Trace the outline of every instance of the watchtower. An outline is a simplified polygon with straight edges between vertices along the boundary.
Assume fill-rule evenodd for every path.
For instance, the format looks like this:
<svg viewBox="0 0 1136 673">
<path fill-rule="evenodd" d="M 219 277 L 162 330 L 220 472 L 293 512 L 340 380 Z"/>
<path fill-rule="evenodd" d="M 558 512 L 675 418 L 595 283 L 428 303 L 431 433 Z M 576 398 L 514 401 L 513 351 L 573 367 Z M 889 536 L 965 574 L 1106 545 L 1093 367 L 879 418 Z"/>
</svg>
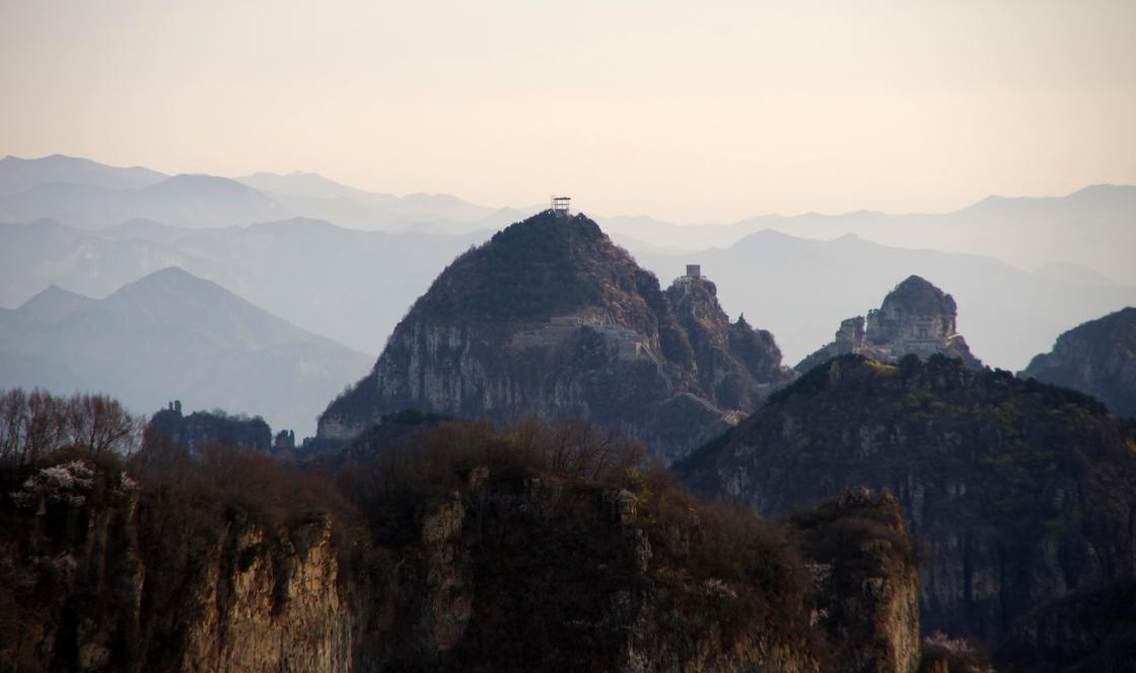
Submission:
<svg viewBox="0 0 1136 673">
<path fill-rule="evenodd" d="M 569 215 L 569 209 L 570 197 L 566 196 L 553 196 L 551 199 L 551 209 L 556 216 L 566 220 Z"/>
<path fill-rule="evenodd" d="M 686 264 L 686 277 L 696 279 L 700 278 L 701 273 L 699 264 Z"/>
</svg>

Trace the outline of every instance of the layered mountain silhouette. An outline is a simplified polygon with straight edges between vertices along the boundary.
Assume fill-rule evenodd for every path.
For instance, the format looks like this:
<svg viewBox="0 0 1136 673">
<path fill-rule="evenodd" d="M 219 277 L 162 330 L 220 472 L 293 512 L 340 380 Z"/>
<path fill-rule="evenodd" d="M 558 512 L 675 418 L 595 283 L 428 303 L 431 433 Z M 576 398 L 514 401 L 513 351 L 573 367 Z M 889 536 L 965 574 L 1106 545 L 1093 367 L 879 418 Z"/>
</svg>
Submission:
<svg viewBox="0 0 1136 673">
<path fill-rule="evenodd" d="M 499 227 L 517 219 L 517 211 L 478 206 L 447 194 L 413 194 L 401 197 L 352 188 L 315 174 L 281 174 L 259 173 L 235 179 L 206 175 L 168 175 L 142 168 L 115 168 L 84 159 L 56 156 L 39 159 L 6 158 L 0 161 L 0 222 L 26 223 L 39 219 L 51 219 L 85 230 L 117 225 L 128 220 L 144 219 L 178 227 L 197 228 L 239 226 L 298 217 L 330 220 L 347 227 L 375 230 L 461 233 Z"/>
<path fill-rule="evenodd" d="M 1062 334 L 1057 340 L 1051 352 L 1035 356 L 1020 375 L 1078 390 L 1099 398 L 1118 416 L 1136 417 L 1136 308 L 1127 307 L 1121 310 L 1081 325 Z"/>
<path fill-rule="evenodd" d="M 231 289 L 261 307 L 309 331 L 322 334 L 362 352 L 377 354 L 406 309 L 453 256 L 486 238 L 487 234 L 452 236 L 412 233 L 367 232 L 341 228 L 322 221 L 295 219 L 249 226 L 202 230 L 178 228 L 143 219 L 96 231 L 79 230 L 50 221 L 0 226 L 0 305 L 17 306 L 52 283 L 91 296 L 104 296 L 149 273 L 174 265 Z"/>
<path fill-rule="evenodd" d="M 1130 264 L 1128 251 L 1136 248 L 1136 185 L 1091 185 L 1063 197 L 991 197 L 959 210 L 936 214 L 893 214 L 865 211 L 836 214 L 807 213 L 793 216 L 764 215 L 729 224 L 685 226 L 658 221 L 648 217 L 599 219 L 607 231 L 662 246 L 694 250 L 710 247 L 729 247 L 752 233 L 770 229 L 801 237 L 831 239 L 852 233 L 885 245 L 991 256 L 1022 269 L 1031 270 L 1053 267 L 1076 271 L 1076 276 L 1104 276 L 1122 284 L 1136 284 L 1136 267 Z"/>
<path fill-rule="evenodd" d="M 71 184 L 106 189 L 127 189 L 140 188 L 159 182 L 167 177 L 162 173 L 141 167 L 121 168 L 108 166 L 87 159 L 57 155 L 35 159 L 26 159 L 10 156 L 0 159 L 0 200 L 46 184 Z"/>
<path fill-rule="evenodd" d="M 365 368 L 368 358 L 325 338 L 301 330 L 212 283 L 178 268 L 167 268 L 128 284 L 102 300 L 89 299 L 56 287 L 46 289 L 19 308 L 0 312 L 0 388 L 41 386 L 53 392 L 98 391 L 116 396 L 135 413 L 151 413 L 177 398 L 189 408 L 220 408 L 263 415 L 274 427 L 293 427 L 309 433 L 322 406 Z"/>
<path fill-rule="evenodd" d="M 885 246 L 851 235 L 827 241 L 801 238 L 774 231 L 764 231 L 747 236 L 730 247 L 691 253 L 650 253 L 631 248 L 639 262 L 664 277 L 681 272 L 686 263 L 699 263 L 740 312 L 762 316 L 762 325 L 774 333 L 789 362 L 797 362 L 831 340 L 840 321 L 878 304 L 899 280 L 915 274 L 950 292 L 958 306 L 957 331 L 965 335 L 970 348 L 989 365 L 1013 370 L 1022 369 L 1033 355 L 1048 349 L 1062 330 L 1136 302 L 1136 285 L 1120 285 L 1047 271 L 1028 272 L 987 256 Z"/>
<path fill-rule="evenodd" d="M 174 264 L 236 291 L 258 305 L 310 331 L 323 334 L 363 352 L 377 353 L 408 307 L 455 255 L 488 238 L 488 231 L 461 236 L 357 231 L 314 220 L 294 219 L 243 227 L 202 230 L 180 228 L 146 220 L 134 220 L 93 232 L 46 221 L 0 225 L 0 305 L 17 306 L 47 285 L 55 284 L 92 296 L 102 296 L 152 271 Z M 851 237 L 825 242 L 762 231 L 728 249 L 685 254 L 634 253 L 640 264 L 668 279 L 683 274 L 687 262 L 700 262 L 735 311 L 760 318 L 763 326 L 774 333 L 789 362 L 796 362 L 830 340 L 840 320 L 877 304 L 898 280 L 916 272 L 949 289 L 959 306 L 958 329 L 988 364 L 1021 370 L 1033 355 L 1049 348 L 1062 330 L 1136 301 L 1136 287 L 1081 284 L 1043 274 L 1022 271 L 986 257 L 892 248 Z"/>
<path fill-rule="evenodd" d="M 457 258 L 436 280 L 397 327 L 370 375 L 330 405 L 319 421 L 320 438 L 345 441 L 361 434 L 387 414 L 408 408 L 473 417 L 513 418 L 527 416 L 586 419 L 641 439 L 663 460 L 673 460 L 728 425 L 738 413 L 753 410 L 771 388 L 792 378 L 770 334 L 752 329 L 742 318 L 732 324 L 718 303 L 714 283 L 697 276 L 681 277 L 666 291 L 623 250 L 613 245 L 595 222 L 582 215 L 570 217 L 546 211 L 497 233 L 488 243 Z"/>
</svg>

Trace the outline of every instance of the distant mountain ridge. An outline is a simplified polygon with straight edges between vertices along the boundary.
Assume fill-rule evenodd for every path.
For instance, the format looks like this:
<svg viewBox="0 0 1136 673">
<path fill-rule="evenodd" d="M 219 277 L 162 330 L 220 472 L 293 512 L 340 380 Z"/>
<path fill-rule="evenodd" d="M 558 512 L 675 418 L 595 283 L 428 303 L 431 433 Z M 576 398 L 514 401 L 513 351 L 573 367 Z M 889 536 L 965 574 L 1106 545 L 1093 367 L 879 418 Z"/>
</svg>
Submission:
<svg viewBox="0 0 1136 673">
<path fill-rule="evenodd" d="M 1027 271 L 1048 266 L 1083 267 L 1123 284 L 1136 285 L 1136 272 L 1124 252 L 1136 247 L 1136 185 L 1090 185 L 1065 196 L 1031 197 L 990 196 L 971 205 L 946 213 L 890 214 L 863 210 L 838 214 L 762 215 L 727 224 L 680 225 L 645 216 L 598 216 L 597 221 L 616 239 L 637 239 L 659 249 L 701 250 L 729 246 L 757 230 L 778 229 L 796 236 L 828 239 L 851 233 L 887 245 L 993 256 Z M 401 197 L 349 187 L 313 173 L 278 174 L 262 172 L 234 179 L 276 205 L 272 214 L 243 210 L 205 195 L 197 195 L 194 208 L 171 207 L 175 221 L 154 217 L 156 204 L 151 203 L 149 211 L 119 195 L 105 193 L 147 186 L 170 177 L 147 169 L 117 169 L 87 160 L 57 156 L 26 160 L 9 157 L 0 164 L 0 221 L 25 222 L 48 217 L 79 228 L 108 226 L 139 217 L 179 226 L 228 226 L 299 217 L 322 219 L 353 228 L 464 234 L 483 229 L 495 230 L 534 213 L 539 207 L 497 208 L 475 205 L 448 194 L 411 194 Z M 48 193 L 27 193 L 35 186 L 43 186 Z"/>
<path fill-rule="evenodd" d="M 35 159 L 26 159 L 10 156 L 0 159 L 0 199 L 46 184 L 59 183 L 78 184 L 108 189 L 129 189 L 143 187 L 158 182 L 168 177 L 162 173 L 141 167 L 124 168 L 107 166 L 87 159 L 57 155 Z"/>
<path fill-rule="evenodd" d="M 310 331 L 325 335 L 362 352 L 377 354 L 392 329 L 414 299 L 426 289 L 438 270 L 457 254 L 487 237 L 487 232 L 455 237 L 415 233 L 368 232 L 343 228 L 318 220 L 295 219 L 249 226 L 214 229 L 184 229 L 141 219 L 97 231 L 81 230 L 48 221 L 25 224 L 0 224 L 0 305 L 16 306 L 52 283 L 91 296 L 105 296 L 125 284 L 167 266 L 177 266 L 229 288 L 263 308 Z"/>
<path fill-rule="evenodd" d="M 447 194 L 410 194 L 402 197 L 353 188 L 312 173 L 285 174 L 259 173 L 234 179 L 200 174 L 167 175 L 146 169 L 105 166 L 89 160 L 58 155 L 37 159 L 6 158 L 0 161 L 0 222 L 24 223 L 46 218 L 84 229 L 110 227 L 129 220 L 152 220 L 168 225 L 189 228 L 229 227 L 300 217 L 331 220 L 343 226 L 371 230 L 409 230 L 464 234 L 473 230 L 499 227 L 515 219 L 516 211 L 478 206 Z"/>
<path fill-rule="evenodd" d="M 795 362 L 831 339 L 834 324 L 876 302 L 900 277 L 924 275 L 949 288 L 960 304 L 959 330 L 990 365 L 1017 370 L 1069 327 L 1136 302 L 1136 284 L 1125 251 L 1136 246 L 1136 209 L 1129 207 L 1134 187 L 1097 185 L 1064 197 L 1010 199 L 997 196 L 953 214 L 901 215 L 861 212 L 840 215 L 764 216 L 732 225 L 678 226 L 648 218 L 596 218 L 615 240 L 625 243 L 641 264 L 667 279 L 680 275 L 686 263 L 701 263 L 733 306 L 776 334 L 787 359 Z M 15 306 L 50 283 L 99 297 L 162 266 L 177 265 L 229 287 L 278 315 L 365 352 L 377 352 L 406 308 L 453 255 L 508 223 L 524 219 L 524 210 L 501 209 L 474 220 L 437 219 L 468 216 L 446 210 L 456 201 L 446 195 L 398 197 L 351 188 L 314 174 L 257 174 L 224 183 L 232 188 L 238 182 L 262 197 L 239 208 L 213 197 L 203 212 L 188 196 L 165 215 L 142 207 L 128 212 L 98 204 L 120 202 L 122 190 L 54 183 L 43 189 L 77 193 L 87 205 L 69 212 L 112 225 L 92 232 L 61 218 L 41 232 L 27 224 L 0 225 L 0 305 Z M 296 213 L 348 227 L 405 231 L 407 238 L 347 236 L 335 230 L 301 233 L 283 223 L 299 221 Z M 969 236 L 973 227 L 1015 231 L 1010 252 L 1000 245 L 979 246 L 982 255 L 943 252 Z M 959 233 L 936 251 L 876 244 L 862 237 L 888 242 L 890 235 L 909 231 Z M 147 173 L 150 192 L 188 191 L 194 180 Z M 192 230 L 161 219 L 159 215 L 190 225 L 233 220 L 234 227 Z M 7 162 L 19 166 L 60 163 L 100 166 L 85 160 L 53 159 Z M 432 202 L 442 209 L 429 216 L 413 209 Z M 1019 249 L 1041 249 L 1046 255 L 1019 256 Z M 674 252 L 675 243 L 702 250 Z M 375 291 L 378 282 L 390 285 L 386 294 Z M 1019 258 L 1018 267 L 994 260 Z M 0 223 L 8 200 L 0 197 Z M 475 205 L 471 218 L 489 211 Z M 228 189 L 203 189 L 202 193 L 228 193 Z M 767 227 L 779 227 L 793 234 L 776 234 Z M 65 198 L 53 209 L 67 212 Z"/>
<path fill-rule="evenodd" d="M 152 413 L 174 398 L 193 408 L 221 408 L 263 415 L 274 427 L 293 427 L 310 433 L 316 415 L 327 398 L 343 388 L 368 361 L 367 357 L 329 340 L 301 330 L 208 281 L 173 266 L 126 285 L 101 301 L 51 287 L 17 309 L 0 312 L 0 388 L 39 386 L 60 394 L 81 390 L 105 392 L 121 399 L 134 413 Z"/>
<path fill-rule="evenodd" d="M 737 310 L 760 319 L 762 325 L 774 333 L 788 360 L 796 362 L 832 339 L 833 332 L 842 319 L 863 313 L 866 307 L 877 305 L 899 280 L 912 275 L 921 276 L 948 290 L 958 304 L 957 331 L 965 336 L 970 348 L 991 366 L 1014 370 L 1023 368 L 1033 355 L 1049 348 L 1058 334 L 1072 326 L 1136 302 L 1136 285 L 1088 283 L 1046 273 L 1027 272 L 988 256 L 887 246 L 849 234 L 830 240 L 801 238 L 773 230 L 752 233 L 730 247 L 685 253 L 635 252 L 640 263 L 664 277 L 680 273 L 687 263 L 699 263 Z"/>
</svg>

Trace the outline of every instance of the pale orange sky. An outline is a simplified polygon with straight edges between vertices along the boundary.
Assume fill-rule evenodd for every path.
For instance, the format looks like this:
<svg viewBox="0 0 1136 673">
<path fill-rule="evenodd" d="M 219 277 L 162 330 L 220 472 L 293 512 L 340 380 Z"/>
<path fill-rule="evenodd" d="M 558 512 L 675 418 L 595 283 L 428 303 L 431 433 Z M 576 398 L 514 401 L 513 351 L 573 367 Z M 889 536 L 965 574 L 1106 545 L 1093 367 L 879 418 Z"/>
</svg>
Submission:
<svg viewBox="0 0 1136 673">
<path fill-rule="evenodd" d="M 477 2 L 213 2 L 0 0 L 0 153 L 31 157 L 63 152 L 118 165 L 145 165 L 164 171 L 237 175 L 258 171 L 313 171 L 359 187 L 388 192 L 447 192 L 490 206 L 542 203 L 550 192 L 569 193 L 585 211 L 609 214 L 645 213 L 681 221 L 728 220 L 759 213 L 845 210 L 934 211 L 954 209 L 993 193 L 1013 195 L 1063 194 L 1095 182 L 1136 183 L 1136 2 L 733 2 L 484 0 Z"/>
</svg>

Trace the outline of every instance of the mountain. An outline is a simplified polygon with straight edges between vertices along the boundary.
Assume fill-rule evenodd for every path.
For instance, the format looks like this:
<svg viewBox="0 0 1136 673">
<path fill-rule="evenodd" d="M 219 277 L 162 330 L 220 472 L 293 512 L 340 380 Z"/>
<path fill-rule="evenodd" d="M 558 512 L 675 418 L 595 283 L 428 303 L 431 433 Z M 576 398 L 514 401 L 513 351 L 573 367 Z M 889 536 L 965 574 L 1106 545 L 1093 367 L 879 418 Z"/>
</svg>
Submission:
<svg viewBox="0 0 1136 673">
<path fill-rule="evenodd" d="M 80 230 L 49 221 L 0 226 L 0 305 L 16 306 L 52 283 L 91 296 L 104 296 L 147 274 L 169 266 L 177 266 L 231 289 L 263 308 L 307 330 L 328 336 L 359 351 L 376 354 L 409 305 L 423 292 L 440 269 L 457 254 L 489 236 L 483 232 L 462 236 L 374 232 L 345 229 L 321 221 L 294 219 L 250 226 L 203 230 L 179 228 L 139 219 L 96 231 Z"/>
<path fill-rule="evenodd" d="M 1099 398 L 1118 416 L 1136 417 L 1136 309 L 1130 306 L 1095 320 L 1087 322 L 1060 335 L 1051 352 L 1037 355 L 1020 375 L 1042 381 L 1075 389 Z"/>
<path fill-rule="evenodd" d="M 655 276 L 639 267 L 627 252 L 613 245 L 592 219 L 546 211 L 495 234 L 489 242 L 458 257 L 442 272 L 396 328 L 371 373 L 330 405 L 320 419 L 319 436 L 326 440 L 347 440 L 362 433 L 388 413 L 410 408 L 469 417 L 584 418 L 642 439 L 663 460 L 674 460 L 742 412 L 752 410 L 771 388 L 791 378 L 769 333 L 756 331 L 743 320 L 731 323 L 717 301 L 715 284 L 695 274 L 678 279 L 664 294 Z"/>
<path fill-rule="evenodd" d="M 222 408 L 259 413 L 275 427 L 293 427 L 307 432 L 322 405 L 366 365 L 367 358 L 329 340 L 301 330 L 216 285 L 177 268 L 167 268 L 130 283 L 101 300 L 84 299 L 57 289 L 48 289 L 16 310 L 0 313 L 0 388 L 39 386 L 62 394 L 85 389 L 115 394 L 136 413 L 151 413 L 175 398 L 192 408 Z"/>
<path fill-rule="evenodd" d="M 230 179 L 201 175 L 176 175 L 142 187 L 127 189 L 112 189 L 87 184 L 61 183 L 40 184 L 25 191 L 0 199 L 0 220 L 11 222 L 29 222 L 39 219 L 52 219 L 84 229 L 107 227 L 135 219 L 154 220 L 168 225 L 199 228 L 228 226 L 275 220 L 290 214 L 285 207 L 259 192 Z"/>
<path fill-rule="evenodd" d="M 982 363 L 971 354 L 965 340 L 956 330 L 957 306 L 953 298 L 921 277 L 912 275 L 896 286 L 885 298 L 880 308 L 869 310 L 867 317 L 857 316 L 842 321 L 835 340 L 809 356 L 796 366 L 797 371 L 804 373 L 836 356 L 852 353 L 881 361 L 894 362 L 909 354 L 924 358 L 937 354 L 960 358 L 967 367 L 980 368 Z"/>
<path fill-rule="evenodd" d="M 851 235 L 827 241 L 801 238 L 770 230 L 751 234 L 728 248 L 677 254 L 659 254 L 632 248 L 639 263 L 664 277 L 679 273 L 687 263 L 697 263 L 712 277 L 735 309 L 760 318 L 763 326 L 774 333 L 787 359 L 796 362 L 832 339 L 834 327 L 844 318 L 862 313 L 890 291 L 898 280 L 915 274 L 949 290 L 960 308 L 957 331 L 966 335 L 968 345 L 990 365 L 1014 370 L 1023 368 L 1033 355 L 1049 348 L 1059 333 L 1071 326 L 1136 302 L 1136 285 L 1088 285 L 1017 269 L 991 257 L 886 246 Z"/>
<path fill-rule="evenodd" d="M 402 197 L 352 188 L 312 173 L 277 174 L 259 173 L 234 179 L 205 175 L 167 175 L 142 168 L 116 168 L 88 160 L 59 156 L 28 160 L 11 157 L 0 160 L 0 221 L 23 223 L 49 218 L 83 229 L 110 227 L 132 219 L 147 219 L 177 227 L 212 227 L 241 225 L 297 217 L 331 220 L 341 225 L 369 230 L 413 230 L 460 234 L 486 228 L 497 228 L 514 220 L 509 210 L 478 206 L 447 194 L 411 194 Z"/>
<path fill-rule="evenodd" d="M 615 235 L 647 241 L 659 247 L 674 247 L 693 251 L 712 247 L 729 247 L 754 232 L 771 229 L 802 237 L 829 239 L 851 234 L 891 246 L 991 256 L 1019 268 L 1032 270 L 1051 265 L 1082 267 L 1126 285 L 1136 285 L 1136 269 L 1129 261 L 1128 251 L 1136 248 L 1136 185 L 1092 185 L 1062 197 L 1010 198 L 993 196 L 956 211 L 932 214 L 894 214 L 860 211 L 839 214 L 763 215 L 728 224 L 684 225 L 661 222 L 645 216 L 598 218 L 605 228 Z"/>
<path fill-rule="evenodd" d="M 325 219 L 344 225 L 370 229 L 381 228 L 394 229 L 425 226 L 446 230 L 452 233 L 465 233 L 486 227 L 488 219 L 499 221 L 495 209 L 472 204 L 452 195 L 442 194 L 411 194 L 403 196 L 367 191 L 344 185 L 314 173 L 302 173 L 280 174 L 261 172 L 235 179 L 239 182 L 280 199 L 289 204 L 297 214 L 310 218 Z"/>
<path fill-rule="evenodd" d="M 451 673 L 571 673 L 591 671 L 912 673 L 920 664 L 914 551 L 893 497 L 851 493 L 781 524 L 698 501 L 618 443 L 568 434 L 561 428 L 494 433 L 477 424 L 448 424 L 401 451 L 332 480 L 280 466 L 261 453 L 214 450 L 193 461 L 147 450 L 124 471 L 108 460 L 74 459 L 24 472 L 0 468 L 0 568 L 0 659 L 20 673 L 134 671 L 369 673 L 397 671 Z"/>
<path fill-rule="evenodd" d="M 10 156 L 0 159 L 0 199 L 28 190 L 41 185 L 66 183 L 112 190 L 134 189 L 154 184 L 166 178 L 164 174 L 142 167 L 119 168 L 105 165 L 87 159 L 55 155 L 36 159 L 26 159 Z"/>
<path fill-rule="evenodd" d="M 1136 504 L 1136 426 L 1111 416 L 1100 402 L 1074 391 L 1013 377 L 1009 372 L 969 369 L 958 360 L 936 355 L 924 362 L 910 355 L 896 366 L 846 354 L 816 368 L 776 394 L 757 412 L 677 466 L 676 471 L 698 494 L 734 500 L 768 516 L 778 515 L 831 496 L 856 483 L 894 492 L 921 547 L 921 620 L 926 631 L 941 630 L 956 637 L 979 637 L 997 650 L 1018 621 L 1051 600 L 1099 589 L 1136 573 L 1136 530 L 1131 526 Z"/>
</svg>

